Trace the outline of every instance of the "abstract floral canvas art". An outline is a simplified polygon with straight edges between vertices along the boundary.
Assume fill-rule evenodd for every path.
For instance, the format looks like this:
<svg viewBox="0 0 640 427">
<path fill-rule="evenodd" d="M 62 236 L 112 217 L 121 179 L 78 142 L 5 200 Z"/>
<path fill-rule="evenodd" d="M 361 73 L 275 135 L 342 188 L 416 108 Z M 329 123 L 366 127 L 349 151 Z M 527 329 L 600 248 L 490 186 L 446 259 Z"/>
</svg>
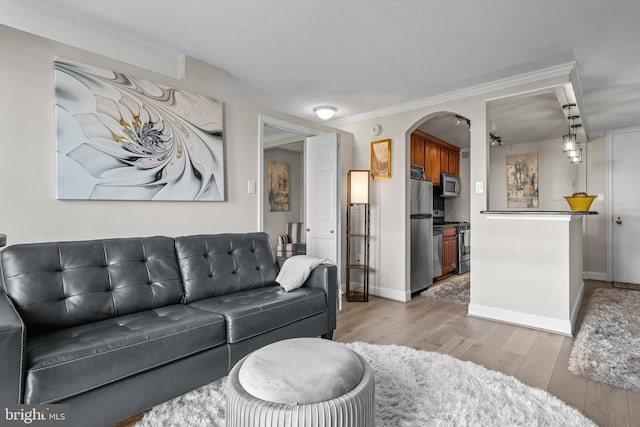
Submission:
<svg viewBox="0 0 640 427">
<path fill-rule="evenodd" d="M 201 95 L 161 85 L 120 73 L 69 61 L 57 60 L 54 65 L 55 70 L 57 142 L 57 199 L 224 201 L 223 106 L 221 102 Z"/>
</svg>

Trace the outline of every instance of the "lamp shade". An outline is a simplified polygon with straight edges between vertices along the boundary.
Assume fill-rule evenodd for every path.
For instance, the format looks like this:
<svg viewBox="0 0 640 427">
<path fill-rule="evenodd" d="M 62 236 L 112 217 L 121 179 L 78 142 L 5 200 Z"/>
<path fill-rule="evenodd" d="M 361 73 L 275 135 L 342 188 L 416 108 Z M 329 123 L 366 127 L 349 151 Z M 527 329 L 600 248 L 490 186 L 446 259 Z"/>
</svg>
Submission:
<svg viewBox="0 0 640 427">
<path fill-rule="evenodd" d="M 350 203 L 354 203 L 369 204 L 369 188 L 370 170 L 350 170 L 348 173 L 348 198 Z"/>
</svg>

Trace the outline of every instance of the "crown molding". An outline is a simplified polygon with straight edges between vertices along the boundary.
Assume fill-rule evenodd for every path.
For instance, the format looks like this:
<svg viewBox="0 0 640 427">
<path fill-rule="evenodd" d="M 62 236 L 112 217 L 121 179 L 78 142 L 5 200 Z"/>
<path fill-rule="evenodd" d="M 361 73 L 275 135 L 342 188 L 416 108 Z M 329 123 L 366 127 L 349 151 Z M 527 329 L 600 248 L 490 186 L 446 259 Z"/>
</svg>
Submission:
<svg viewBox="0 0 640 427">
<path fill-rule="evenodd" d="M 501 79 L 467 88 L 409 102 L 369 112 L 346 117 L 336 120 L 327 122 L 326 124 L 333 127 L 337 127 L 348 124 L 404 112 L 439 104 L 508 88 L 519 85 L 561 76 L 570 76 L 576 65 L 575 61 L 558 65 Z"/>
</svg>

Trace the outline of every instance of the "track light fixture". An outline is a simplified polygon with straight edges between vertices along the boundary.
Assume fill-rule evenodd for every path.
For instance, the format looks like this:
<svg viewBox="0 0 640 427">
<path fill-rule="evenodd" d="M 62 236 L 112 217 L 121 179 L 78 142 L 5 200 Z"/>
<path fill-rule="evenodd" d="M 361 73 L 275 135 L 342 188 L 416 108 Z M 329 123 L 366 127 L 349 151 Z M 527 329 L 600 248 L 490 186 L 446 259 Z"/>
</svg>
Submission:
<svg viewBox="0 0 640 427">
<path fill-rule="evenodd" d="M 456 123 L 456 125 L 459 125 L 466 124 L 468 130 L 470 130 L 470 125 L 471 127 L 470 120 L 462 116 L 455 114 L 457 115 L 454 115 Z"/>
<path fill-rule="evenodd" d="M 496 146 L 494 147 L 501 148 L 502 146 L 501 137 L 498 136 L 492 133 L 488 134 L 490 135 L 491 143 L 490 141 L 491 146 Z"/>
</svg>

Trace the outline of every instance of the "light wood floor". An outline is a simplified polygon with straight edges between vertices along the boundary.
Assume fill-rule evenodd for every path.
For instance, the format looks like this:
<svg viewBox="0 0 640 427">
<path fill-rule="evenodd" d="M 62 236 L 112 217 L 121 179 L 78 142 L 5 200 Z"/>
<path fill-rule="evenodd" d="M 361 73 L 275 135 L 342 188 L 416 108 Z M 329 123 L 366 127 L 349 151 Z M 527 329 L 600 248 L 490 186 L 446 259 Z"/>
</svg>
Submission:
<svg viewBox="0 0 640 427">
<path fill-rule="evenodd" d="M 467 316 L 466 306 L 440 303 L 417 296 L 407 303 L 401 303 L 371 296 L 369 302 L 343 302 L 343 309 L 339 314 L 334 340 L 344 342 L 361 341 L 378 344 L 394 344 L 403 345 L 417 349 L 445 353 L 463 360 L 468 360 L 515 377 L 524 383 L 547 391 L 579 410 L 602 427 L 617 426 L 640 426 L 640 394 L 593 381 L 569 373 L 567 366 L 574 339 L 555 334 Z M 594 289 L 609 286 L 606 282 L 586 281 L 586 288 L 577 328 L 579 328 L 587 301 Z"/>
</svg>

